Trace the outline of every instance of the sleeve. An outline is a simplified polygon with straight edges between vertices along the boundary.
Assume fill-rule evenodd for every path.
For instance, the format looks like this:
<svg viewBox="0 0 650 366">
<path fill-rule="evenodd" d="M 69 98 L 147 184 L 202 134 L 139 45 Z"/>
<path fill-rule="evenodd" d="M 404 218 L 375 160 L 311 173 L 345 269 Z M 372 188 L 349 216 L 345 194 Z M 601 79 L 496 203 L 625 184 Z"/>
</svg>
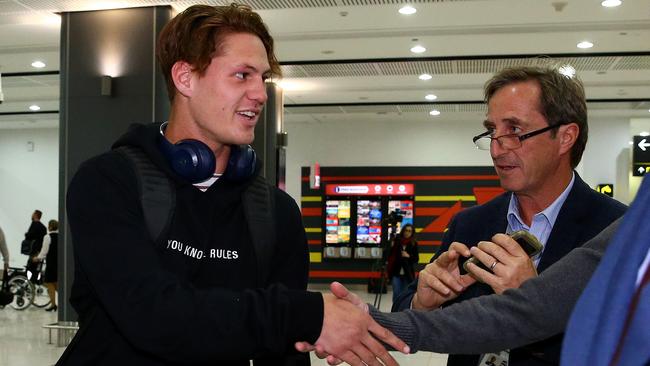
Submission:
<svg viewBox="0 0 650 366">
<path fill-rule="evenodd" d="M 282 284 L 290 289 L 297 290 L 306 290 L 309 276 L 309 250 L 301 214 L 297 205 L 293 199 L 282 191 L 275 189 L 275 219 L 277 242 L 278 247 L 275 252 L 269 282 Z M 310 365 L 310 353 L 302 353 L 295 351 L 293 342 L 286 344 L 283 354 L 276 357 L 259 358 L 254 361 L 254 366 L 293 366 Z M 317 339 L 321 332 L 312 336 Z"/>
<path fill-rule="evenodd" d="M 417 288 L 418 279 L 416 278 L 398 297 L 392 306 L 391 311 L 396 312 L 412 308 L 411 307 L 411 303 L 416 292 Z M 432 258 L 430 262 L 432 262 L 442 253 L 447 250 L 451 244 L 454 235 L 457 221 L 455 217 L 452 220 L 448 230 L 444 233 L 442 242 L 440 247 L 436 253 Z"/>
<path fill-rule="evenodd" d="M 304 340 L 314 342 L 320 333 L 323 314 L 323 303 L 321 294 L 288 288 L 281 284 L 273 284 L 266 288 L 235 291 L 219 288 L 198 288 L 165 269 L 149 236 L 139 203 L 134 174 L 127 161 L 113 153 L 83 165 L 73 179 L 68 189 L 67 210 L 77 267 L 74 272 L 88 282 L 94 298 L 88 301 L 99 302 L 99 309 L 105 312 L 119 333 L 137 350 L 154 355 L 165 362 L 184 364 L 230 359 L 248 359 L 273 352 L 291 342 Z"/>
<path fill-rule="evenodd" d="M 44 238 L 42 247 L 40 251 L 36 257 L 39 261 L 43 261 L 46 257 L 49 251 L 49 249 L 51 242 L 51 238 L 49 234 L 47 234 Z"/>
<path fill-rule="evenodd" d="M 503 294 L 478 297 L 442 309 L 426 312 L 409 310 L 398 313 L 380 313 L 375 309 L 371 309 L 371 314 L 379 324 L 387 328 L 407 343 L 413 351 L 417 350 L 444 353 L 467 354 L 485 353 L 510 348 L 514 348 L 548 338 L 564 331 L 573 307 L 598 264 L 618 224 L 617 221 L 582 247 L 576 248 L 537 277 L 527 281 L 518 289 L 507 290 Z"/>
</svg>

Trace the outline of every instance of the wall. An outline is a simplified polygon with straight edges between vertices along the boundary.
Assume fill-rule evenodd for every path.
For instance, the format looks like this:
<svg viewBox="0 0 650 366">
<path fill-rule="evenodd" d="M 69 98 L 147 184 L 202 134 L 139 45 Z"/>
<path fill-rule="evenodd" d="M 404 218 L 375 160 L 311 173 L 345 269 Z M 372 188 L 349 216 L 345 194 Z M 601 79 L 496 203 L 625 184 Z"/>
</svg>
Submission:
<svg viewBox="0 0 650 366">
<path fill-rule="evenodd" d="M 480 115 L 473 124 L 465 121 L 440 121 L 433 119 L 398 125 L 389 120 L 347 121 L 329 121 L 325 123 L 284 123 L 289 136 L 287 152 L 287 191 L 296 201 L 300 200 L 300 166 L 312 166 L 316 161 L 322 166 L 389 166 L 396 165 L 419 166 L 475 166 L 492 164 L 488 151 L 476 150 L 470 138 L 481 132 Z M 599 183 L 627 184 L 627 180 L 617 179 L 617 160 L 622 151 L 629 148 L 630 132 L 629 119 L 623 118 L 590 117 L 590 137 L 582 161 L 577 170 L 583 179 L 592 187 Z M 615 186 L 615 197 L 623 202 L 629 202 L 627 187 Z"/>
<path fill-rule="evenodd" d="M 43 213 L 42 222 L 46 225 L 50 219 L 58 219 L 58 208 L 59 131 L 57 127 L 53 129 L 36 129 L 0 130 L 0 226 L 4 232 L 10 253 L 10 265 L 16 267 L 24 266 L 28 257 L 20 254 L 20 243 L 23 239 L 30 223 L 31 215 L 35 209 L 40 209 Z M 32 141 L 34 145 L 34 152 L 27 151 L 27 141 Z"/>
</svg>

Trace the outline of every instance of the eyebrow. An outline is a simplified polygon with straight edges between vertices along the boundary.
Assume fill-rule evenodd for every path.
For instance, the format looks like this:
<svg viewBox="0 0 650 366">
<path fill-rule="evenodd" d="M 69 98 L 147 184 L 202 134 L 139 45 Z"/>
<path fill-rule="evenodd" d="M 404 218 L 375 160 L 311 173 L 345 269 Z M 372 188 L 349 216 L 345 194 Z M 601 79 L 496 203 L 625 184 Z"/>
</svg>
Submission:
<svg viewBox="0 0 650 366">
<path fill-rule="evenodd" d="M 251 65 L 247 64 L 239 64 L 234 66 L 236 67 L 234 68 L 243 68 L 248 70 L 252 70 L 252 71 L 261 73 L 263 75 L 269 75 L 272 73 L 270 67 L 266 69 L 262 72 L 255 67 Z"/>
</svg>

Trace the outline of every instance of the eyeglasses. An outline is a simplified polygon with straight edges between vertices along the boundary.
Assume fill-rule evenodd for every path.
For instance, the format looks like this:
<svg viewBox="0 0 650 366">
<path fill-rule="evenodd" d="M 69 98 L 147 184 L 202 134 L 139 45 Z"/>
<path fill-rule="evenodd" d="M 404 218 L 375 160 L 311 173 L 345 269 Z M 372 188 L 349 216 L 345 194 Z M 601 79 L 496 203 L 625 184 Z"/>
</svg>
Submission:
<svg viewBox="0 0 650 366">
<path fill-rule="evenodd" d="M 521 147 L 522 141 L 545 132 L 559 127 L 564 124 L 560 123 L 555 125 L 548 126 L 522 135 L 512 134 L 508 134 L 495 137 L 489 136 L 494 131 L 487 131 L 477 136 L 473 137 L 473 141 L 477 148 L 481 150 L 490 150 L 491 144 L 493 140 L 496 140 L 502 148 L 512 150 Z"/>
</svg>

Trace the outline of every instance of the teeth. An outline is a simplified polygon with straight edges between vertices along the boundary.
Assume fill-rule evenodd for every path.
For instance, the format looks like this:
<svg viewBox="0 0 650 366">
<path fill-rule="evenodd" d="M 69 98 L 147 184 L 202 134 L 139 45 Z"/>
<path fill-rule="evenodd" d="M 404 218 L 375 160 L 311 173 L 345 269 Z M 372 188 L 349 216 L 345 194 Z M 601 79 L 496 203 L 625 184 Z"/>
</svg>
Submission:
<svg viewBox="0 0 650 366">
<path fill-rule="evenodd" d="M 238 113 L 252 118 L 253 117 L 257 114 L 256 113 L 252 111 L 242 111 L 244 112 L 240 112 Z"/>
</svg>

